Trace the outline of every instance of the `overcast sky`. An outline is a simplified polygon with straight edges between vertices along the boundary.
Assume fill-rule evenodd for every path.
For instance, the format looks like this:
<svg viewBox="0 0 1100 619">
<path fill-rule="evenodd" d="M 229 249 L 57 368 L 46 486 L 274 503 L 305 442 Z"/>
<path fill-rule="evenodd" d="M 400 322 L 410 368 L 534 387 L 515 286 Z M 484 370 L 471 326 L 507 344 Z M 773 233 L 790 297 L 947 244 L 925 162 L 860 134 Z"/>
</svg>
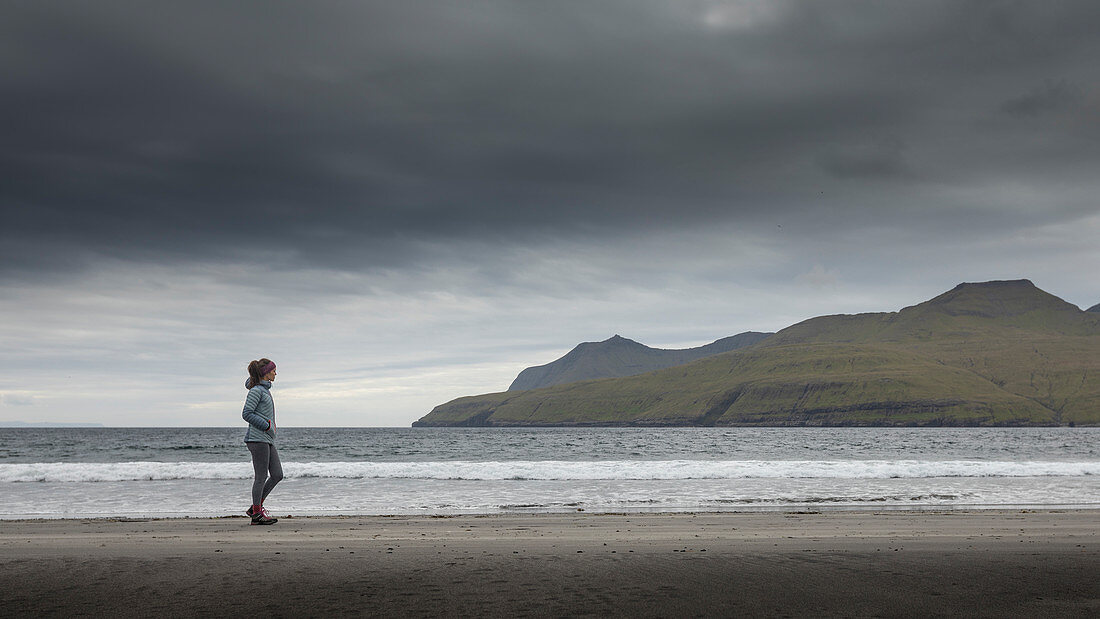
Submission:
<svg viewBox="0 0 1100 619">
<path fill-rule="evenodd" d="M 968 281 L 1025 278 L 1084 309 L 1100 300 L 1100 2 L 901 1 L 527 0 L 288 2 L 5 2 L 0 33 L 0 421 L 100 422 L 109 425 L 240 426 L 247 361 L 266 355 L 279 365 L 275 394 L 281 425 L 405 426 L 455 396 L 504 390 L 522 368 L 552 361 L 580 342 L 623 336 L 663 349 L 693 346 L 748 330 L 773 331 L 815 315 L 898 310 Z"/>
</svg>

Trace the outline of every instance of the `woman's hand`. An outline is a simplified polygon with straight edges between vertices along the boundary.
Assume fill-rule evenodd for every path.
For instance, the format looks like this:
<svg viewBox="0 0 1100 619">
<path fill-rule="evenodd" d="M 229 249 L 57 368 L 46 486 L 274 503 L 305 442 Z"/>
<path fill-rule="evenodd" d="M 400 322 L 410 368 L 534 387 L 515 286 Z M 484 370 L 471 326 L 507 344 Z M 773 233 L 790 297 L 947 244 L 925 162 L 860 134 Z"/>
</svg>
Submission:
<svg viewBox="0 0 1100 619">
<path fill-rule="evenodd" d="M 276 429 L 276 427 L 274 419 L 268 420 L 269 424 L 267 430 L 272 431 Z"/>
</svg>

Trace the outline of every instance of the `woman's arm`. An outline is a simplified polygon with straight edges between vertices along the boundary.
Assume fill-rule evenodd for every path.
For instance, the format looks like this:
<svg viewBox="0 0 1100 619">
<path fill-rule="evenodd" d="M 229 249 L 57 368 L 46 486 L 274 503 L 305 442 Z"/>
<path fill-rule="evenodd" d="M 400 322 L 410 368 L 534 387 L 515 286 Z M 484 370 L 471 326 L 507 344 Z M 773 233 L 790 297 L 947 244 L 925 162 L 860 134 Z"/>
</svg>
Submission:
<svg viewBox="0 0 1100 619">
<path fill-rule="evenodd" d="M 252 426 L 262 431 L 267 431 L 272 425 L 270 421 L 258 413 L 257 410 L 260 399 L 260 394 L 255 390 L 250 390 L 246 398 L 242 413 L 242 418 Z"/>
</svg>

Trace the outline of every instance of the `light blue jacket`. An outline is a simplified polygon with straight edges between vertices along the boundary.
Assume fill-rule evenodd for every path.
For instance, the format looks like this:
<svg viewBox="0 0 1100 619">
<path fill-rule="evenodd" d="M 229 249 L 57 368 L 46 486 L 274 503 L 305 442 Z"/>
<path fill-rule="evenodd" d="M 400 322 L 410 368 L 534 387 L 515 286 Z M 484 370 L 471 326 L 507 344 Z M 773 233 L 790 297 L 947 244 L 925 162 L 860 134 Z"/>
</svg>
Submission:
<svg viewBox="0 0 1100 619">
<path fill-rule="evenodd" d="M 242 417 L 249 425 L 245 437 L 245 442 L 262 442 L 274 444 L 276 431 L 274 402 L 270 393 L 271 381 L 261 381 L 260 383 L 250 388 L 243 407 Z M 250 383 L 250 379 L 245 382 L 246 389 Z"/>
</svg>

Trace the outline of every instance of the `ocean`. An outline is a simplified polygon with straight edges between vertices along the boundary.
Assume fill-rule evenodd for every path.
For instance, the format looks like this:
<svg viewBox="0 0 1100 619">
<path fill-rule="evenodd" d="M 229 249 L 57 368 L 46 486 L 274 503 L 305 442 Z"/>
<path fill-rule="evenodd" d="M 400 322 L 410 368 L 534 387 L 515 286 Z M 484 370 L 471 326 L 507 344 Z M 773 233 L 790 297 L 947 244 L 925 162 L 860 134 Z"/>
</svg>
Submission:
<svg viewBox="0 0 1100 619">
<path fill-rule="evenodd" d="M 274 515 L 488 514 L 505 512 L 584 511 L 590 512 L 803 510 L 844 509 L 1100 508 L 1100 428 L 594 428 L 496 429 L 434 428 L 288 428 L 280 428 L 278 445 L 286 477 L 265 504 Z M 0 518 L 225 516 L 241 514 L 248 507 L 252 471 L 242 426 L 231 428 L 0 428 Z"/>
</svg>

